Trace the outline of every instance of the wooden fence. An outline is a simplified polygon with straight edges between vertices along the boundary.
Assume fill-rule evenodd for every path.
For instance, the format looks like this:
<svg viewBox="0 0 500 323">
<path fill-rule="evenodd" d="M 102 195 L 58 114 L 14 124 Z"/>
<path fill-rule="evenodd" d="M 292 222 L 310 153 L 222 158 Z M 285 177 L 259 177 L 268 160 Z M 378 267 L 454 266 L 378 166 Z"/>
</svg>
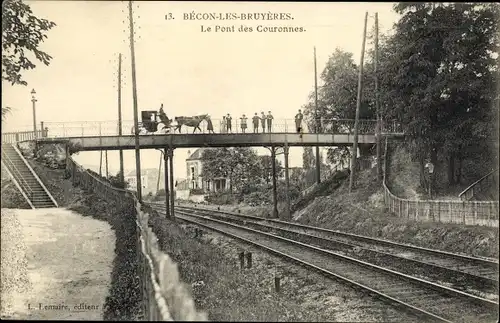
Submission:
<svg viewBox="0 0 500 323">
<path fill-rule="evenodd" d="M 455 223 L 469 225 L 478 225 L 494 227 L 498 227 L 499 223 L 499 201 L 471 201 L 449 200 L 412 200 L 400 198 L 394 195 L 387 186 L 386 180 L 388 157 L 388 145 L 386 140 L 385 150 L 384 173 L 383 185 L 384 191 L 384 201 L 387 208 L 396 215 L 417 221 L 427 221 L 449 223 Z"/>
<path fill-rule="evenodd" d="M 136 234 L 138 250 L 137 250 L 142 302 L 142 315 L 144 320 L 161 321 L 194 321 L 207 321 L 206 313 L 201 313 L 196 311 L 194 303 L 185 286 L 180 280 L 176 264 L 171 260 L 169 256 L 161 251 L 158 245 L 157 238 L 148 224 L 149 216 L 148 212 L 152 212 L 151 208 L 141 205 L 133 192 L 116 188 L 97 176 L 90 173 L 68 156 L 67 161 L 67 169 L 72 177 L 73 185 L 77 185 L 96 194 L 105 199 L 112 200 L 135 210 Z"/>
</svg>

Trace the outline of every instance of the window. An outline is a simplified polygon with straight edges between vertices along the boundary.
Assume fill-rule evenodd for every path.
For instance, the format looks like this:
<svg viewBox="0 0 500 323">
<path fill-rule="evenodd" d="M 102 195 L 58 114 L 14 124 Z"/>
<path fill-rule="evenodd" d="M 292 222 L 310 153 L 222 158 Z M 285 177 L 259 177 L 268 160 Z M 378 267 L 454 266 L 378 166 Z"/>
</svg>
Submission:
<svg viewBox="0 0 500 323">
<path fill-rule="evenodd" d="M 191 167 L 191 177 L 193 181 L 195 178 L 195 168 L 193 167 Z"/>
</svg>

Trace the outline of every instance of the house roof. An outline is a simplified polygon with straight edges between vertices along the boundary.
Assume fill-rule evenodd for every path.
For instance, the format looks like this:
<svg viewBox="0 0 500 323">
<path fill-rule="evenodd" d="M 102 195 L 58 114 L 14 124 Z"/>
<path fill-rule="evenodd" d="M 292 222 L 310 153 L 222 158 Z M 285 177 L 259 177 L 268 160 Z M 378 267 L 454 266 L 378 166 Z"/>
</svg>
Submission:
<svg viewBox="0 0 500 323">
<path fill-rule="evenodd" d="M 201 159 L 201 155 L 203 151 L 203 148 L 199 148 L 189 155 L 189 157 L 185 160 L 199 160 Z"/>
</svg>

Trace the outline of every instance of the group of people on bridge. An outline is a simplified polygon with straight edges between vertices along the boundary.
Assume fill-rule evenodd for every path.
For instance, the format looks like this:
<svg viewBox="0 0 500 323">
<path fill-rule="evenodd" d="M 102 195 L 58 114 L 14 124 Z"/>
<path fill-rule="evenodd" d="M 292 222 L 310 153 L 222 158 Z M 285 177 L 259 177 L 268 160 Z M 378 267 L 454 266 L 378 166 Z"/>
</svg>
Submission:
<svg viewBox="0 0 500 323">
<path fill-rule="evenodd" d="M 270 111 L 266 114 L 262 111 L 259 117 L 257 111 L 251 119 L 253 127 L 253 133 L 259 133 L 259 124 L 262 130 L 262 133 L 271 133 L 273 130 L 273 123 L 274 117 Z M 229 112 L 227 115 L 223 116 L 220 122 L 220 133 L 233 133 L 233 118 Z M 200 116 L 192 117 L 200 121 L 206 120 L 207 124 L 206 130 L 210 133 L 215 133 L 213 123 L 209 115 L 202 115 Z M 295 127 L 297 133 L 302 133 L 303 129 L 302 130 L 303 115 L 300 108 L 295 116 Z M 158 113 L 158 115 L 162 123 L 169 127 L 172 121 L 167 116 L 163 109 L 163 104 L 162 104 Z M 246 133 L 248 126 L 247 122 L 249 118 L 244 114 L 238 119 L 240 120 L 239 125 L 241 129 L 241 133 Z M 176 130 L 179 129 L 179 121 L 184 120 L 181 118 L 188 118 L 186 117 L 176 117 L 175 120 L 178 124 Z M 199 129 L 198 125 L 195 127 Z"/>
</svg>

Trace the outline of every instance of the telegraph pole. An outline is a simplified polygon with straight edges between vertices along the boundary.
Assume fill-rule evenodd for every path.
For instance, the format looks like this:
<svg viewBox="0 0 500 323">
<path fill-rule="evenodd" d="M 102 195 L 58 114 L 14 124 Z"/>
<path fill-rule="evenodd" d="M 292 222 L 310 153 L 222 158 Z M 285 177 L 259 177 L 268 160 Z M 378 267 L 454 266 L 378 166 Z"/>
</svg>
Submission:
<svg viewBox="0 0 500 323">
<path fill-rule="evenodd" d="M 318 106 L 318 92 L 317 77 L 317 73 L 316 52 L 316 47 L 314 47 L 314 65 L 315 87 L 315 125 L 316 133 L 319 134 L 319 129 Z M 318 184 L 321 182 L 320 171 L 320 166 L 321 164 L 319 151 L 319 147 L 320 146 L 316 145 L 316 180 Z"/>
<path fill-rule="evenodd" d="M 122 121 L 121 100 L 121 74 L 122 56 L 120 52 L 119 56 L 118 69 L 118 133 L 120 137 L 122 134 Z M 121 149 L 119 150 L 120 168 L 120 180 L 123 185 L 124 183 L 124 171 L 123 154 L 123 150 Z"/>
<path fill-rule="evenodd" d="M 135 141 L 136 172 L 137 193 L 137 197 L 140 203 L 142 203 L 142 193 L 141 170 L 140 150 L 139 143 L 139 135 L 138 118 L 137 95 L 136 75 L 135 62 L 134 35 L 133 15 L 132 8 L 132 1 L 129 1 L 129 11 L 130 33 L 130 41 L 131 59 L 132 77 L 133 97 L 134 119 Z"/>
<path fill-rule="evenodd" d="M 351 169 L 349 187 L 349 192 L 352 192 L 352 188 L 353 189 L 356 170 L 357 153 L 358 145 L 358 137 L 359 117 L 362 95 L 362 88 L 363 84 L 362 80 L 363 74 L 363 67 L 365 47 L 366 37 L 367 22 L 368 12 L 365 13 L 362 47 L 361 54 L 359 69 L 358 80 L 357 103 L 355 117 L 354 134 L 353 143 L 353 147 L 351 155 Z"/>
<path fill-rule="evenodd" d="M 374 43 L 375 51 L 374 65 L 375 83 L 375 99 L 377 118 L 376 146 L 377 162 L 377 177 L 379 181 L 382 180 L 381 150 L 381 135 L 382 121 L 380 108 L 379 95 L 379 89 L 378 66 L 379 55 L 378 50 L 378 38 L 379 34 L 378 21 L 378 13 L 375 13 L 375 45 Z"/>
</svg>

